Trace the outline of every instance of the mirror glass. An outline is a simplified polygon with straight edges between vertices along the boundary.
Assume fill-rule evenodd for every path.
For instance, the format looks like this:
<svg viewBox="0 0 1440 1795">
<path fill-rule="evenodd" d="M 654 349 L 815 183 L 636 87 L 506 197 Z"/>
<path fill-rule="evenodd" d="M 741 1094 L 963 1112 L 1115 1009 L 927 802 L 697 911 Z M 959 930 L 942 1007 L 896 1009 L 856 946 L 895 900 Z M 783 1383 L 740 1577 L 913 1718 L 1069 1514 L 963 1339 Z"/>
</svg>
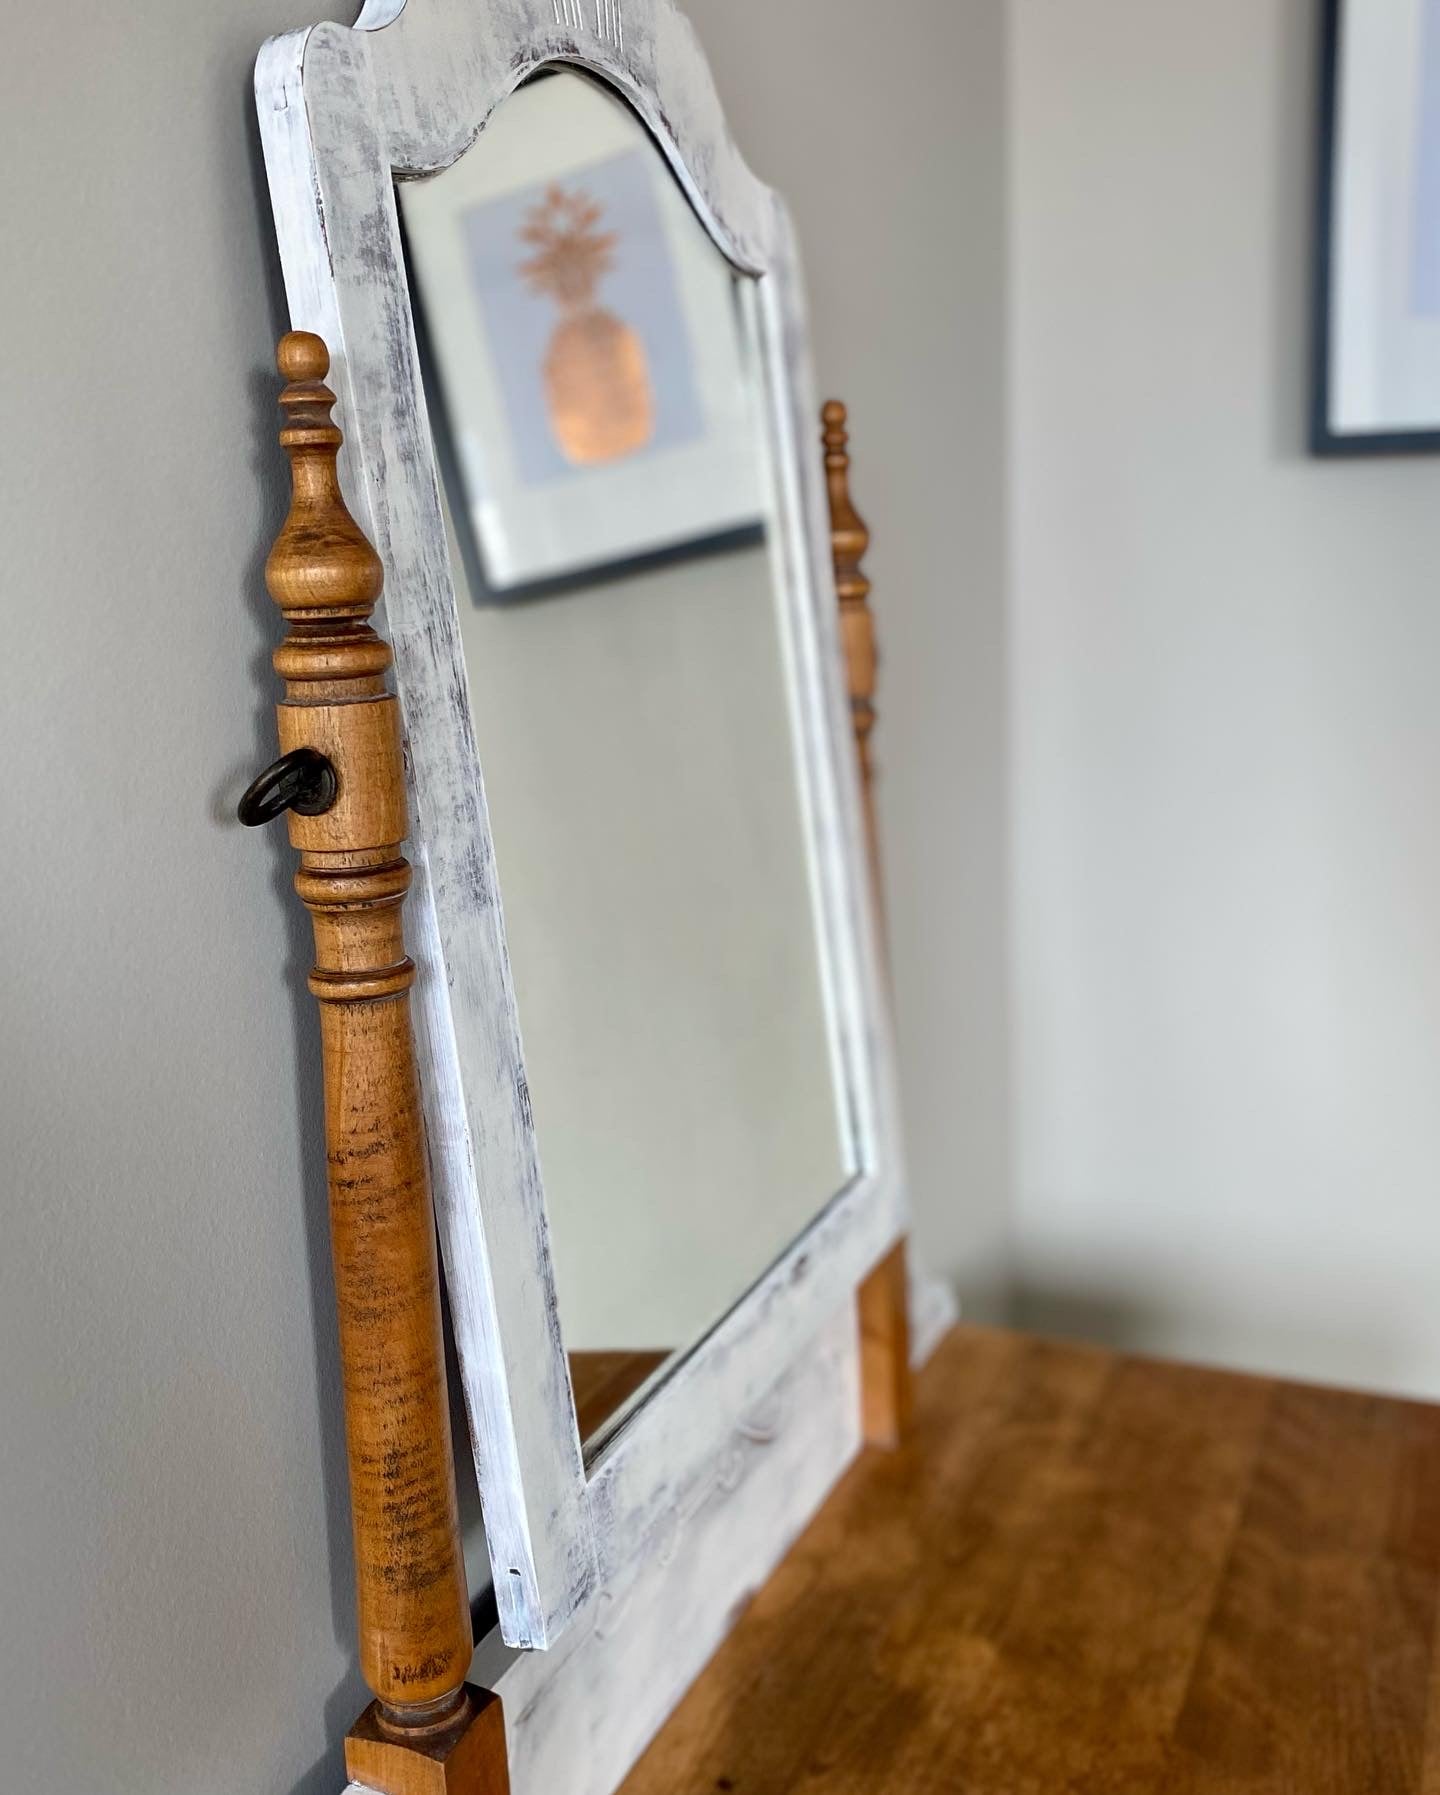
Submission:
<svg viewBox="0 0 1440 1795">
<path fill-rule="evenodd" d="M 408 261 L 450 532 L 473 721 L 488 800 L 547 1204 L 560 1312 L 582 1436 L 591 1446 L 737 1302 L 845 1183 L 849 1159 L 833 1060 L 790 681 L 757 288 L 718 251 L 641 122 L 603 86 L 570 71 L 542 74 L 505 101 L 467 154 L 441 175 L 400 185 Z"/>
</svg>

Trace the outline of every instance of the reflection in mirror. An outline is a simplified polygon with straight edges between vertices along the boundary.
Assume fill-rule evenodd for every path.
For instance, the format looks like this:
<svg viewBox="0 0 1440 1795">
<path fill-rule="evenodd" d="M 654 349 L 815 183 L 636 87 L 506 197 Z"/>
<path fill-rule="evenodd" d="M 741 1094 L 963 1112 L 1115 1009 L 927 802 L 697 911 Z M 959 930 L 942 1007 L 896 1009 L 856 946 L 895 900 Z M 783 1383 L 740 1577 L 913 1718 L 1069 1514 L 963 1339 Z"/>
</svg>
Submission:
<svg viewBox="0 0 1440 1795">
<path fill-rule="evenodd" d="M 591 1445 L 733 1306 L 845 1183 L 851 1161 L 837 1100 L 789 686 L 755 286 L 721 256 L 640 122 L 607 89 L 573 72 L 553 72 L 520 88 L 451 170 L 400 187 L 430 405 L 444 478 L 473 722 L 487 792 L 545 1190 L 560 1311 L 582 1438 Z"/>
</svg>

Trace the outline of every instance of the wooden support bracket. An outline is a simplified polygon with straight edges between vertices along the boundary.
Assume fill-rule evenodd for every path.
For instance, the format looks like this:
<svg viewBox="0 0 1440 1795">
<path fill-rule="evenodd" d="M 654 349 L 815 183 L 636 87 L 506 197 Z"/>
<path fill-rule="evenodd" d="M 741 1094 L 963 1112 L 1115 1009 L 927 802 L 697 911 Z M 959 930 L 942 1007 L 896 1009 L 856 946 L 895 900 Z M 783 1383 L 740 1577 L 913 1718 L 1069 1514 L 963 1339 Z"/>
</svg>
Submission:
<svg viewBox="0 0 1440 1795">
<path fill-rule="evenodd" d="M 822 408 L 822 435 L 842 643 L 858 762 L 869 868 L 877 914 L 883 931 L 884 903 L 874 799 L 874 771 L 871 740 L 877 717 L 875 699 L 879 662 L 874 621 L 869 604 L 871 584 L 862 567 L 871 536 L 850 495 L 847 408 L 833 399 Z M 910 1358 L 907 1247 L 903 1237 L 861 1283 L 857 1295 L 861 1344 L 862 1433 L 868 1444 L 891 1449 L 901 1444 L 913 1406 Z"/>
<path fill-rule="evenodd" d="M 509 1783 L 499 1699 L 466 1685 L 473 1638 L 460 1540 L 442 1344 L 437 1260 L 409 1000 L 415 969 L 405 953 L 401 910 L 412 872 L 399 850 L 408 830 L 397 700 L 385 685 L 392 653 L 368 621 L 382 587 L 381 562 L 344 505 L 335 465 L 342 434 L 333 421 L 328 351 L 316 335 L 291 332 L 279 344 L 283 445 L 291 464 L 293 502 L 266 565 L 266 584 L 290 627 L 273 660 L 286 688 L 277 710 L 281 750 L 321 756 L 333 774 L 319 803 L 289 810 L 290 837 L 301 858 L 295 886 L 312 919 L 317 957 L 308 985 L 320 1004 L 331 1230 L 341 1352 L 354 1540 L 360 1664 L 375 1699 L 346 1740 L 348 1773 L 382 1795 L 505 1795 Z"/>
</svg>

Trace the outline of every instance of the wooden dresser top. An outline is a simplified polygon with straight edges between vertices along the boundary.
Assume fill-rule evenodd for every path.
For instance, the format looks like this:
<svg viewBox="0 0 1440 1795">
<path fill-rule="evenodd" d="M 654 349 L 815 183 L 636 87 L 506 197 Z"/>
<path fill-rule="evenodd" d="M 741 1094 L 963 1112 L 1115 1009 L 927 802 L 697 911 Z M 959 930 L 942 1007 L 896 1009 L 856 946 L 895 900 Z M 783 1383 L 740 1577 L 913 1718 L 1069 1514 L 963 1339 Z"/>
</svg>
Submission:
<svg viewBox="0 0 1440 1795">
<path fill-rule="evenodd" d="M 964 1326 L 945 1342 L 920 1378 L 914 1434 L 900 1453 L 862 1455 L 624 1784 L 622 1795 L 1124 1795 L 1272 1791 L 1296 1795 L 1440 1795 L 1440 1682 L 1434 1652 L 1440 1573 L 1440 1408 L 1157 1362 Z"/>
</svg>

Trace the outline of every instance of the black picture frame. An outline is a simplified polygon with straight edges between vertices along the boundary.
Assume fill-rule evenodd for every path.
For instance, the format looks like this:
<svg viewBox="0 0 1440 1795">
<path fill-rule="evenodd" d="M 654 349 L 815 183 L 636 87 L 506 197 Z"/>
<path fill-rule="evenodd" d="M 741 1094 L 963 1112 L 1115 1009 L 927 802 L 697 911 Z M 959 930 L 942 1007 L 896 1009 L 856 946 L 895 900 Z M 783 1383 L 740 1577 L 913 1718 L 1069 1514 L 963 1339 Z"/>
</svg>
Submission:
<svg viewBox="0 0 1440 1795">
<path fill-rule="evenodd" d="M 1440 453 L 1440 419 L 1434 428 L 1394 430 L 1336 431 L 1331 426 L 1331 353 L 1334 322 L 1332 296 L 1336 249 L 1333 221 L 1337 158 L 1337 125 L 1346 13 L 1355 0 L 1321 0 L 1318 70 L 1318 141 L 1313 263 L 1311 408 L 1309 422 L 1309 449 L 1314 456 L 1326 459 Z"/>
</svg>

